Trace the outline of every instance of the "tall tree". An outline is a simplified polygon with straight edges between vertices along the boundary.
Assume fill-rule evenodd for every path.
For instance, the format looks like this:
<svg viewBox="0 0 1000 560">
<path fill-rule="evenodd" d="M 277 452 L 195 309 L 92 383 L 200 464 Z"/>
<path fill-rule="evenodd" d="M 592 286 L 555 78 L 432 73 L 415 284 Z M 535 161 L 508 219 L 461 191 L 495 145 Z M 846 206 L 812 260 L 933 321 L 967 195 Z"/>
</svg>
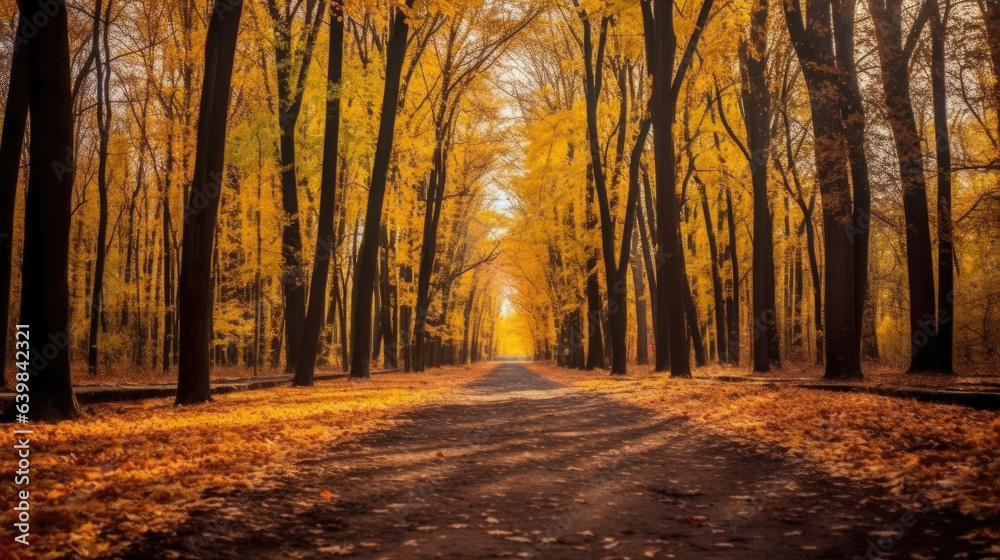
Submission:
<svg viewBox="0 0 1000 560">
<path fill-rule="evenodd" d="M 319 338 L 324 321 L 324 312 L 329 266 L 334 248 L 334 215 L 337 196 L 338 161 L 341 103 L 341 86 L 344 44 L 344 21 L 343 4 L 336 0 L 330 4 L 330 37 L 328 71 L 328 91 L 326 107 L 326 125 L 318 228 L 308 312 L 305 323 L 300 356 L 297 363 L 294 386 L 312 386 Z"/>
<path fill-rule="evenodd" d="M 765 73 L 768 64 L 767 45 L 767 24 L 768 0 L 757 0 L 753 5 L 748 39 L 740 48 L 744 117 L 747 133 L 747 146 L 745 152 L 751 168 L 754 207 L 753 266 L 753 369 L 757 372 L 768 372 L 772 363 L 780 367 L 780 353 L 776 305 L 773 224 L 769 203 L 767 178 L 772 122 L 771 97 Z"/>
<path fill-rule="evenodd" d="M 90 309 L 88 360 L 88 368 L 91 375 L 96 375 L 98 363 L 98 334 L 101 316 L 103 312 L 103 289 L 107 249 L 108 205 L 108 163 L 112 116 L 112 105 L 110 96 L 111 60 L 109 37 L 110 18 L 113 0 L 96 0 L 93 17 L 92 40 L 92 51 L 95 64 L 96 98 L 96 117 L 99 140 L 97 173 L 99 206 L 98 227 L 94 279 Z"/>
<path fill-rule="evenodd" d="M 8 325 L 12 276 L 12 263 L 15 210 L 22 152 L 27 122 L 29 102 L 29 65 L 28 50 L 23 44 L 17 44 L 12 55 L 7 96 L 5 107 L 2 134 L 0 138 L 0 217 L 0 324 L 5 330 Z M 7 344 L 0 344 L 0 364 L 7 364 Z M 0 386 L 6 386 L 6 381 L 0 373 Z"/>
<path fill-rule="evenodd" d="M 20 0 L 21 22 L 34 22 L 35 33 L 28 33 L 23 26 L 15 40 L 15 48 L 27 49 L 30 126 L 29 175 L 24 227 L 24 255 L 22 265 L 20 323 L 29 327 L 33 352 L 30 369 L 31 420 L 56 420 L 74 417 L 79 414 L 70 372 L 68 267 L 70 222 L 75 166 L 67 6 L 57 2 L 46 4 L 32 0 Z"/>
<path fill-rule="evenodd" d="M 180 347 L 178 385 L 176 404 L 190 404 L 211 400 L 210 369 L 213 303 L 212 268 L 216 225 L 223 179 L 229 102 L 237 39 L 244 5 L 243 0 L 215 0 L 206 38 L 204 75 L 199 117 L 194 170 L 189 197 L 185 212 L 178 292 L 179 342 Z"/>
<path fill-rule="evenodd" d="M 286 373 L 296 372 L 305 321 L 305 275 L 302 265 L 302 241 L 298 199 L 299 179 L 297 169 L 295 133 L 301 110 L 308 72 L 317 38 L 327 3 L 323 0 L 287 1 L 280 7 L 277 0 L 267 0 L 267 11 L 272 21 L 274 32 L 274 49 L 277 75 L 278 111 L 282 203 L 285 216 L 282 237 L 282 252 L 284 268 L 283 285 L 285 312 Z M 293 28 L 304 5 L 305 11 L 303 28 L 298 37 L 294 37 Z"/>
<path fill-rule="evenodd" d="M 673 16 L 673 4 L 666 0 L 643 0 L 642 5 L 647 54 L 653 82 L 651 102 L 652 124 L 654 135 L 654 159 L 656 171 L 656 206 L 658 251 L 656 257 L 658 296 L 656 300 L 657 321 L 662 325 L 657 342 L 657 370 L 665 370 L 668 362 L 672 377 L 690 377 L 690 352 L 685 314 L 683 289 L 686 275 L 679 255 L 681 250 L 679 214 L 676 189 L 677 177 L 672 126 L 675 120 L 676 102 L 680 89 L 712 7 L 713 0 L 704 0 L 683 56 L 677 62 L 676 41 Z"/>
<path fill-rule="evenodd" d="M 936 0 L 926 1 L 915 23 L 905 37 L 902 25 L 902 0 L 869 0 L 881 67 L 882 85 L 887 111 L 887 116 L 894 141 L 903 195 L 903 208 L 905 221 L 906 259 L 909 287 L 911 358 L 910 373 L 938 370 L 935 292 L 929 213 L 921 141 L 911 100 L 909 63 L 921 32 L 931 12 L 931 6 Z"/>
<path fill-rule="evenodd" d="M 947 35 L 947 23 L 952 0 L 946 0 L 943 15 L 935 0 L 929 0 L 931 13 L 930 17 L 932 52 L 931 56 L 932 84 L 937 166 L 938 256 L 938 298 L 937 302 L 938 368 L 942 373 L 953 373 L 954 317 L 954 226 L 952 218 L 952 168 L 948 114 L 948 99 L 945 74 L 946 66 L 945 44 Z"/>
<path fill-rule="evenodd" d="M 800 0 L 792 0 L 784 4 L 786 22 L 807 86 L 812 114 L 815 145 L 816 176 L 822 200 L 826 265 L 825 269 L 826 347 L 826 378 L 861 378 L 860 350 L 861 335 L 859 306 L 863 303 L 864 292 L 858 288 L 866 283 L 857 267 L 855 238 L 859 235 L 867 235 L 868 223 L 860 223 L 856 210 L 859 205 L 857 181 L 853 197 L 849 172 L 851 165 L 845 116 L 849 107 L 844 93 L 843 76 L 847 74 L 836 54 L 843 49 L 853 53 L 853 40 L 847 45 L 835 39 L 834 28 L 853 27 L 854 11 L 845 12 L 842 4 L 851 0 L 809 0 L 804 20 Z M 864 138 L 850 138 L 851 142 L 862 142 Z"/>
<path fill-rule="evenodd" d="M 390 36 L 386 50 L 385 81 L 381 116 L 370 181 L 367 207 L 361 245 L 358 255 L 353 304 L 352 309 L 351 360 L 350 377 L 355 378 L 370 378 L 370 357 L 372 330 L 372 303 L 376 281 L 379 237 L 389 164 L 392 151 L 403 64 L 405 60 L 410 17 L 414 16 L 411 12 L 414 0 L 407 0 L 393 10 Z"/>
</svg>

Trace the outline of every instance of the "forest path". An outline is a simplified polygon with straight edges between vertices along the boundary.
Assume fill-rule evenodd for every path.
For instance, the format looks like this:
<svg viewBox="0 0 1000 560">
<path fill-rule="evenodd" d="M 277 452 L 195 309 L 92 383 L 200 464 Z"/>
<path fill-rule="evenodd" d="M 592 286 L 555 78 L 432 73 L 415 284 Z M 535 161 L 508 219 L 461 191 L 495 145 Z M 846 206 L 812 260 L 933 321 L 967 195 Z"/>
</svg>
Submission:
<svg viewBox="0 0 1000 560">
<path fill-rule="evenodd" d="M 326 558 L 341 555 L 364 558 L 716 558 L 950 558 L 961 551 L 980 558 L 969 543 L 950 536 L 963 534 L 962 520 L 928 512 L 890 512 L 864 499 L 873 491 L 844 480 L 831 480 L 798 463 L 768 457 L 739 442 L 705 433 L 683 417 L 667 418 L 578 389 L 562 386 L 515 364 L 503 364 L 465 388 L 448 403 L 408 412 L 391 428 L 337 446 L 324 457 L 300 462 L 275 488 L 218 494 L 219 507 L 194 510 L 187 522 L 169 534 L 147 534 L 118 558 Z M 875 549 L 880 539 L 887 553 L 877 557 Z"/>
</svg>

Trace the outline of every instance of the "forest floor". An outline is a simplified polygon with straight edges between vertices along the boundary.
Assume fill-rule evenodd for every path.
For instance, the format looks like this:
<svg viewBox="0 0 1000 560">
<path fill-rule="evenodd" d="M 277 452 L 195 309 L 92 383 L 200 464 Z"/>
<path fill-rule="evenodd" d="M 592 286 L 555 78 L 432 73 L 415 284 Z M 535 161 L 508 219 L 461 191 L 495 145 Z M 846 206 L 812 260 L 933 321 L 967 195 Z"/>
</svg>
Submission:
<svg viewBox="0 0 1000 560">
<path fill-rule="evenodd" d="M 1000 415 L 950 406 L 910 403 L 884 397 L 820 393 L 796 388 L 674 381 L 660 376 L 635 376 L 623 381 L 536 365 L 504 364 L 467 381 L 440 399 L 409 410 L 381 429 L 306 452 L 285 454 L 270 483 L 206 491 L 182 522 L 140 532 L 122 525 L 104 527 L 99 538 L 120 544 L 103 554 L 108 558 L 326 558 L 339 555 L 363 558 L 778 558 L 1000 558 L 997 487 Z"/>
</svg>

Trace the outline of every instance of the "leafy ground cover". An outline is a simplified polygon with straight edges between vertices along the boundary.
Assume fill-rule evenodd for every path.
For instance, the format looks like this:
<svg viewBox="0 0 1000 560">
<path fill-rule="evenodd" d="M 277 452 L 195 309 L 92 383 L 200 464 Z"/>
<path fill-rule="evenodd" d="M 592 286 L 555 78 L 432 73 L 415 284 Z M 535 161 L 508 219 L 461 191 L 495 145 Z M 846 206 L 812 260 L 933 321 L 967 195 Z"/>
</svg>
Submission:
<svg viewBox="0 0 1000 560">
<path fill-rule="evenodd" d="M 52 425 L 32 425 L 30 478 L 32 545 L 18 549 L 0 548 L 0 558 L 55 558 L 73 552 L 85 558 L 110 553 L 117 544 L 102 537 L 106 529 L 114 525 L 117 533 L 143 534 L 181 523 L 191 509 L 204 505 L 204 491 L 223 492 L 241 488 L 266 488 L 278 476 L 294 475 L 295 463 L 372 430 L 390 425 L 397 414 L 443 400 L 467 382 L 483 375 L 491 367 L 485 364 L 466 368 L 447 368 L 420 374 L 385 374 L 363 382 L 331 381 L 307 389 L 283 388 L 216 396 L 211 404 L 177 408 L 167 399 L 93 407 L 80 419 Z M 5 462 L 0 487 L 4 509 L 15 494 L 13 462 Z M 15 441 L 10 429 L 0 434 L 2 448 L 11 449 Z"/>
<path fill-rule="evenodd" d="M 651 408 L 665 415 L 687 417 L 714 431 L 749 441 L 770 452 L 801 457 L 832 475 L 876 482 L 885 488 L 884 498 L 904 507 L 917 508 L 927 504 L 986 519 L 1000 519 L 1000 413 L 872 395 L 824 392 L 777 385 L 733 384 L 693 380 L 675 380 L 647 369 L 616 380 L 605 373 L 573 371 L 542 364 L 528 364 L 533 371 L 558 382 L 594 391 L 612 398 Z M 1000 542 L 1000 526 L 991 537 Z"/>
</svg>

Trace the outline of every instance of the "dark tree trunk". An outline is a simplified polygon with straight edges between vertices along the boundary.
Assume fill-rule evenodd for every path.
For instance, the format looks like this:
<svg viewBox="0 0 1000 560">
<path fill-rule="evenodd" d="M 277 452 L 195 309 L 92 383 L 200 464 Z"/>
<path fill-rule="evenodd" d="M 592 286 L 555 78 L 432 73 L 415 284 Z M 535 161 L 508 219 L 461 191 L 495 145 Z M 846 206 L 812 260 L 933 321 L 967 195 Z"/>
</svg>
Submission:
<svg viewBox="0 0 1000 560">
<path fill-rule="evenodd" d="M 599 264 L 596 249 L 587 246 L 586 250 L 590 255 L 586 263 L 586 267 L 588 275 L 586 285 L 587 309 L 587 353 L 585 370 L 590 371 L 596 368 L 603 368 L 605 364 L 604 343 L 601 325 L 601 304 L 600 287 L 597 269 Z M 588 231 L 593 231 L 598 227 L 597 218 L 592 209 L 595 202 L 595 191 L 593 177 L 593 165 L 589 163 L 588 168 L 590 172 L 587 183 L 586 204 L 586 220 L 585 224 Z"/>
<path fill-rule="evenodd" d="M 794 0 L 784 5 L 786 20 L 803 72 L 809 93 L 815 142 L 816 176 L 823 203 L 824 242 L 826 257 L 825 277 L 826 293 L 826 378 L 860 378 L 860 321 L 857 287 L 855 251 L 856 222 L 848 172 L 850 159 L 843 112 L 847 104 L 843 94 L 841 78 L 843 73 L 834 54 L 832 5 L 830 0 L 813 0 L 808 3 L 808 28 L 804 25 L 799 1 Z M 853 17 L 853 13 L 843 14 L 837 11 L 837 17 Z"/>
<path fill-rule="evenodd" d="M 168 136 L 166 165 L 164 176 L 163 190 L 161 194 L 163 206 L 163 220 L 162 224 L 163 264 L 164 329 L 163 344 L 163 372 L 168 371 L 173 361 L 175 312 L 174 308 L 173 261 L 171 253 L 171 244 L 170 235 L 172 228 L 170 208 L 170 198 L 174 165 L 173 146 L 173 135 Z"/>
<path fill-rule="evenodd" d="M 938 346 L 939 370 L 944 373 L 953 373 L 954 289 L 954 243 L 953 238 L 950 134 L 948 128 L 947 92 L 945 78 L 945 43 L 947 31 L 947 18 L 951 0 L 947 0 L 943 18 L 935 2 L 932 9 L 931 20 L 932 52 L 932 82 L 937 162 L 938 218 Z M 995 1 L 990 3 L 993 10 L 1000 10 Z M 995 34 L 991 40 L 1000 41 Z M 1000 25 L 993 30 L 1000 33 Z M 1000 102 L 1000 89 L 996 97 Z M 993 56 L 1000 58 L 1000 53 Z"/>
<path fill-rule="evenodd" d="M 307 315 L 293 385 L 298 386 L 313 386 L 316 359 L 318 351 L 320 332 L 325 321 L 324 312 L 330 264 L 334 248 L 334 219 L 337 196 L 338 159 L 341 101 L 339 93 L 343 67 L 344 16 L 340 2 L 332 2 L 330 12 L 330 31 L 328 73 L 329 91 L 338 93 L 327 95 L 324 149 L 317 237 Z"/>
<path fill-rule="evenodd" d="M 106 239 L 108 220 L 108 190 L 107 171 L 112 113 L 109 86 L 111 72 L 110 63 L 110 52 L 104 50 L 107 46 L 107 28 L 103 28 L 104 40 L 102 45 L 102 18 L 107 22 L 111 7 L 110 0 L 105 8 L 102 0 L 97 0 L 93 17 L 92 48 L 95 54 L 96 72 L 96 115 L 99 138 L 97 179 L 98 183 L 99 211 L 94 281 L 91 300 L 91 309 L 89 329 L 88 368 L 91 375 L 96 375 L 98 363 L 98 343 L 99 319 L 103 314 L 103 285 L 106 257 Z"/>
<path fill-rule="evenodd" d="M 213 305 L 211 276 L 214 236 L 223 179 L 228 108 L 237 39 L 244 2 L 239 0 L 216 0 L 206 39 L 203 93 L 200 110 L 194 170 L 188 205 L 185 209 L 184 231 L 178 294 L 179 336 L 180 347 L 177 404 L 197 403 L 211 400 L 209 368 Z"/>
<path fill-rule="evenodd" d="M 7 98 L 5 108 L 2 135 L 0 139 L 0 213 L 0 326 L 6 331 L 8 325 L 12 276 L 12 261 L 15 212 L 21 159 L 28 113 L 29 97 L 28 49 L 22 44 L 17 44 L 12 55 Z M 6 387 L 5 371 L 7 362 L 7 343 L 0 343 L 0 363 L 5 366 L 0 368 L 0 386 Z"/>
<path fill-rule="evenodd" d="M 739 365 L 741 352 L 740 333 L 740 309 L 739 304 L 740 282 L 739 261 L 737 247 L 734 212 L 731 191 L 726 189 L 727 226 L 729 241 L 726 250 L 730 263 L 732 277 L 726 293 L 726 310 L 728 330 L 729 356 L 729 362 L 735 365 Z"/>
<path fill-rule="evenodd" d="M 853 219 L 852 238 L 854 253 L 855 320 L 857 336 L 861 338 L 864 308 L 868 290 L 868 267 L 871 219 L 871 193 L 869 171 L 865 147 L 865 132 L 866 120 L 855 61 L 854 35 L 857 0 L 840 0 L 839 4 L 834 5 L 833 31 L 836 45 L 835 54 L 839 68 L 843 100 L 842 112 L 846 137 L 851 181 L 853 192 Z"/>
<path fill-rule="evenodd" d="M 758 0 L 752 9 L 749 41 L 741 46 L 744 118 L 747 132 L 747 155 L 751 169 L 754 208 L 753 265 L 753 315 L 752 334 L 753 366 L 754 372 L 768 372 L 772 364 L 780 366 L 780 351 L 775 290 L 775 275 L 772 215 L 769 208 L 767 166 L 771 141 L 771 96 L 766 83 L 767 47 L 766 25 L 768 4 L 766 0 Z"/>
<path fill-rule="evenodd" d="M 389 162 L 391 156 L 402 69 L 406 53 L 407 37 L 409 28 L 406 17 L 401 10 L 395 9 L 393 18 L 390 37 L 386 50 L 385 84 L 380 126 L 374 157 L 363 235 L 356 267 L 354 302 L 352 309 L 351 378 L 370 378 L 369 354 L 371 343 L 372 301 L 374 293 L 376 268 L 379 248 L 379 235 Z M 411 8 L 414 0 L 406 0 L 405 5 Z"/>
<path fill-rule="evenodd" d="M 390 255 L 391 247 L 395 244 L 389 240 L 388 232 L 383 232 L 382 243 L 381 262 L 380 266 L 383 272 L 380 279 L 380 284 L 381 316 L 380 321 L 383 346 L 383 366 L 388 369 L 395 369 L 397 365 L 396 323 L 393 319 L 393 311 L 396 304 L 396 289 L 391 278 Z M 378 344 L 377 338 L 373 346 Z"/>
<path fill-rule="evenodd" d="M 690 285 L 690 281 L 685 273 L 683 283 L 683 300 L 685 317 L 690 330 L 691 342 L 695 356 L 695 363 L 696 367 L 705 367 L 707 364 L 707 357 L 702 333 L 700 329 L 700 322 L 698 318 L 697 308 Z"/>
<path fill-rule="evenodd" d="M 279 104 L 278 113 L 282 201 L 285 217 L 282 235 L 282 251 L 284 270 L 282 279 L 285 307 L 286 373 L 296 372 L 304 334 L 306 285 L 302 263 L 302 242 L 298 203 L 298 184 L 295 136 L 296 127 L 301 109 L 307 75 L 326 2 L 307 0 L 304 30 L 305 37 L 301 51 L 301 60 L 297 60 L 292 31 L 294 15 L 287 10 L 283 15 L 274 0 L 268 0 L 267 7 L 274 26 L 274 46 Z M 292 74 L 297 67 L 298 75 Z"/>
<path fill-rule="evenodd" d="M 27 49 L 29 110 L 31 114 L 28 187 L 25 210 L 23 259 L 22 263 L 20 324 L 29 327 L 32 351 L 29 382 L 31 403 L 29 416 L 30 420 L 58 420 L 77 416 L 78 412 L 70 372 L 68 264 L 72 194 L 75 171 L 73 152 L 73 118 L 71 94 L 68 20 L 65 3 L 54 3 L 43 8 L 41 3 L 30 0 L 20 0 L 21 22 L 35 22 L 37 30 L 29 40 L 22 28 L 15 41 L 15 49 Z"/>
<path fill-rule="evenodd" d="M 728 354 L 727 331 L 725 321 L 725 309 L 723 289 L 719 266 L 719 254 L 715 231 L 712 222 L 706 187 L 702 180 L 697 175 L 693 178 L 699 189 L 702 202 L 702 209 L 704 217 L 709 245 L 709 249 L 712 268 L 712 278 L 714 301 L 714 309 L 717 357 L 720 363 L 724 364 L 729 362 Z"/>
<path fill-rule="evenodd" d="M 652 124 L 655 136 L 654 154 L 657 182 L 656 212 L 657 222 L 658 252 L 656 256 L 657 278 L 656 315 L 669 346 L 662 344 L 657 345 L 657 369 L 669 362 L 672 377 L 690 378 L 688 330 L 685 320 L 683 288 L 686 274 L 681 256 L 680 228 L 676 189 L 676 167 L 672 126 L 674 122 L 677 96 L 687 70 L 694 58 L 694 52 L 712 6 L 712 0 L 704 0 L 694 30 L 675 72 L 674 68 L 677 61 L 676 40 L 673 19 L 673 4 L 666 0 L 644 0 L 642 4 L 647 60 L 653 80 L 651 111 Z"/>
<path fill-rule="evenodd" d="M 463 365 L 469 363 L 469 352 L 471 328 L 470 322 L 476 294 L 476 284 L 474 283 L 471 290 L 465 305 L 463 316 L 464 320 L 463 339 L 459 362 Z"/>
<path fill-rule="evenodd" d="M 937 337 L 934 275 L 929 216 L 920 134 L 917 127 L 910 96 L 909 63 L 913 47 L 904 44 L 901 0 L 870 0 L 869 5 L 872 13 L 881 67 L 882 84 L 886 102 L 887 114 L 895 145 L 903 194 L 910 307 L 911 373 L 937 370 Z M 917 27 L 923 25 L 918 17 Z"/>
<path fill-rule="evenodd" d="M 648 328 L 646 290 L 643 273 L 643 268 L 639 258 L 640 249 L 639 234 L 636 230 L 633 235 L 631 264 L 635 297 L 635 309 L 637 326 L 636 349 L 636 361 L 638 365 L 645 365 L 649 363 L 648 348 L 649 343 L 648 334 Z"/>
<path fill-rule="evenodd" d="M 626 372 L 627 294 L 624 288 L 630 234 L 626 233 L 622 243 L 622 259 L 626 266 L 619 269 L 615 251 L 615 226 L 611 214 L 611 204 L 598 133 L 598 105 L 603 85 L 604 56 L 610 17 L 602 18 L 595 52 L 592 24 L 586 11 L 580 13 L 584 28 L 583 41 L 583 51 L 585 71 L 585 98 L 587 110 L 588 142 L 591 159 L 590 168 L 599 210 L 602 251 L 605 268 L 605 279 L 607 294 L 607 332 L 611 362 L 611 374 L 623 376 Z M 623 156 L 627 110 L 627 89 L 620 83 L 621 94 L 617 158 L 619 165 Z M 593 294 L 597 285 L 595 258 L 592 264 L 588 263 L 592 273 L 588 281 L 588 297 L 593 336 L 594 312 Z M 588 370 L 598 365 L 596 353 L 599 349 L 591 342 L 591 355 L 588 359 Z M 593 200 L 588 184 L 588 227 L 597 226 L 589 218 Z M 634 208 L 627 207 L 628 215 L 634 217 Z M 620 79 L 625 80 L 622 72 Z"/>
</svg>

